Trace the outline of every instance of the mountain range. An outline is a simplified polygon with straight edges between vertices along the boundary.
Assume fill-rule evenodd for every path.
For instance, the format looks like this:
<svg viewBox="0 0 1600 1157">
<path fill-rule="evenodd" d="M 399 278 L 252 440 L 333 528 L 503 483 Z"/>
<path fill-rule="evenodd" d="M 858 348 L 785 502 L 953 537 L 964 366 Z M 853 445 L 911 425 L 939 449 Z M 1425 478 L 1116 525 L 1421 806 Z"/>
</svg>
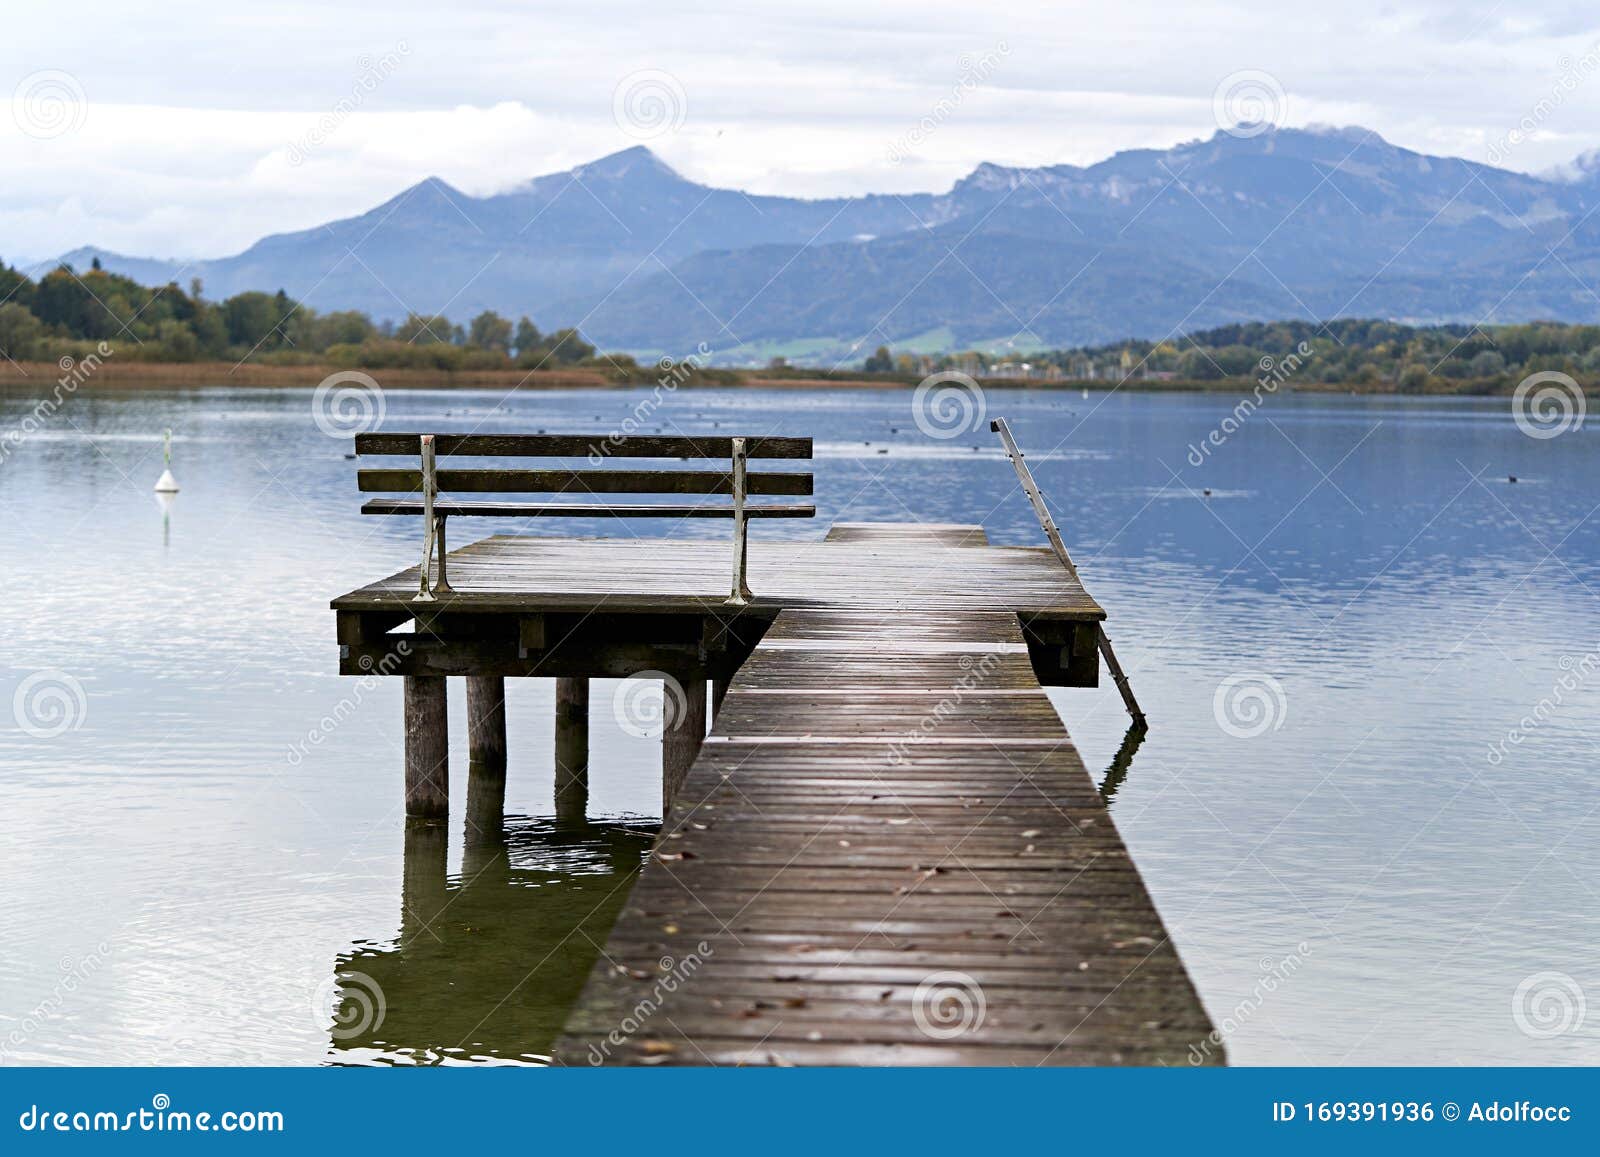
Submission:
<svg viewBox="0 0 1600 1157">
<path fill-rule="evenodd" d="M 573 324 L 603 349 L 682 354 L 705 342 L 727 360 L 782 353 L 802 362 L 852 357 L 881 343 L 904 349 L 1033 348 L 1163 336 L 1243 320 L 1380 316 L 1415 323 L 1598 319 L 1600 302 L 1600 175 L 1580 163 L 1563 177 L 1541 177 L 1401 148 L 1364 129 L 1284 129 L 1246 126 L 1165 150 L 1128 150 L 1090 166 L 1007 167 L 984 163 L 944 193 L 804 199 L 711 188 L 686 179 L 641 146 L 494 195 L 476 198 L 431 177 L 360 216 L 265 238 L 236 256 L 186 263 L 81 249 L 61 258 L 79 268 L 93 260 L 148 284 L 202 277 L 209 297 L 280 288 L 318 309 L 360 309 L 380 319 L 441 312 L 460 322 L 485 309 L 532 317 L 544 329 Z"/>
</svg>

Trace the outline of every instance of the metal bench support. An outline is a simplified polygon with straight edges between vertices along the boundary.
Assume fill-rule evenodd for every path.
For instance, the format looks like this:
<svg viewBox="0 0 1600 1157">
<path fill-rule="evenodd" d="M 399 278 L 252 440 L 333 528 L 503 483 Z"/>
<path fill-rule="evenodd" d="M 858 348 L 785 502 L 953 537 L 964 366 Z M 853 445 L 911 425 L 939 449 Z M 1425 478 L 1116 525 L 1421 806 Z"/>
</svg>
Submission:
<svg viewBox="0 0 1600 1157">
<path fill-rule="evenodd" d="M 419 601 L 432 601 L 437 593 L 452 593 L 447 581 L 446 566 L 445 516 L 435 514 L 434 507 L 438 491 L 434 435 L 421 435 L 420 451 L 424 513 L 425 537 L 422 559 L 419 570 Z M 437 580 L 430 589 L 429 575 L 430 563 L 437 552 Z"/>
<path fill-rule="evenodd" d="M 747 517 L 745 508 L 747 481 L 746 475 L 747 467 L 746 443 L 743 437 L 733 437 L 731 451 L 732 498 L 734 527 L 734 552 L 732 589 L 726 605 L 744 606 L 749 604 L 752 594 L 747 583 Z"/>
</svg>

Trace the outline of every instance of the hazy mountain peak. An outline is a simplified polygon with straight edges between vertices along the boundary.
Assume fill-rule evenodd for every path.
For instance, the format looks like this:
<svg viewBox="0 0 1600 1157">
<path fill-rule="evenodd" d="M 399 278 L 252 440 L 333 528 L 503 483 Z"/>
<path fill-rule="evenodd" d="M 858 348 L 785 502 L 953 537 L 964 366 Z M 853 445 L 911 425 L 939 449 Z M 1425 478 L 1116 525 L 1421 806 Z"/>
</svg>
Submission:
<svg viewBox="0 0 1600 1157">
<path fill-rule="evenodd" d="M 573 176 L 583 180 L 621 180 L 647 178 L 682 180 L 681 176 L 646 146 L 638 145 L 607 155 L 589 163 L 577 166 L 570 171 Z"/>
<path fill-rule="evenodd" d="M 470 195 L 451 185 L 440 177 L 430 176 L 403 190 L 370 212 L 377 213 L 388 213 L 413 201 L 419 204 L 425 204 L 440 198 L 455 202 L 470 200 Z"/>
<path fill-rule="evenodd" d="M 954 192 L 985 191 L 1002 192 L 1016 187 L 1023 182 L 1028 170 L 1024 168 L 1005 166 L 989 162 L 982 162 L 967 176 L 956 183 Z"/>
</svg>

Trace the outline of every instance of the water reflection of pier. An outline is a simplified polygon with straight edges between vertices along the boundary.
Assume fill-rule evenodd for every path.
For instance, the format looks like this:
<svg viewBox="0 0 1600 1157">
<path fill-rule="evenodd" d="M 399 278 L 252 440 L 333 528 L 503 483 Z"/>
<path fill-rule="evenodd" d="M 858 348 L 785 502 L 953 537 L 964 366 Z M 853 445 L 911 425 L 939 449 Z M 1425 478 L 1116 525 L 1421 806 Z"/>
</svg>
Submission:
<svg viewBox="0 0 1600 1157">
<path fill-rule="evenodd" d="M 555 821 L 545 818 L 469 819 L 460 876 L 448 876 L 448 828 L 438 823 L 407 821 L 399 937 L 386 945 L 362 946 L 337 960 L 335 1015 L 329 1059 L 336 1063 L 448 1064 L 457 1061 L 544 1062 L 603 945 L 655 834 L 655 823 Z"/>
</svg>

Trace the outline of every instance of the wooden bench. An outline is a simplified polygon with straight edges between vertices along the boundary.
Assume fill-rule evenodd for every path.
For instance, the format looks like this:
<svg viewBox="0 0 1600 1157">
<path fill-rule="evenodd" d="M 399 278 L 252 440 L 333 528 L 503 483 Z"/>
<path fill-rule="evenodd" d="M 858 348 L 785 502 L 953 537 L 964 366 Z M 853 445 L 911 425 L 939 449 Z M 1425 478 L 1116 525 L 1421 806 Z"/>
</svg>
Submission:
<svg viewBox="0 0 1600 1157">
<path fill-rule="evenodd" d="M 725 517 L 734 519 L 731 605 L 745 605 L 751 596 L 746 579 L 747 519 L 813 517 L 816 509 L 810 504 L 758 504 L 747 501 L 751 496 L 809 496 L 814 492 L 811 473 L 747 471 L 747 459 L 811 459 L 813 442 L 810 438 L 645 436 L 618 438 L 607 435 L 513 435 L 369 433 L 355 437 L 357 455 L 417 457 L 417 467 L 359 469 L 360 492 L 408 495 L 370 500 L 363 505 L 362 514 L 422 516 L 426 525 L 418 599 L 429 600 L 448 592 L 445 528 L 447 517 Z M 713 469 L 582 469 L 550 464 L 535 469 L 455 468 L 439 460 L 489 457 L 600 461 L 610 458 L 678 459 L 711 465 Z M 695 496 L 698 500 L 681 502 L 461 500 L 458 494 L 633 496 L 658 495 Z M 429 567 L 436 557 L 436 576 L 430 584 Z"/>
</svg>

